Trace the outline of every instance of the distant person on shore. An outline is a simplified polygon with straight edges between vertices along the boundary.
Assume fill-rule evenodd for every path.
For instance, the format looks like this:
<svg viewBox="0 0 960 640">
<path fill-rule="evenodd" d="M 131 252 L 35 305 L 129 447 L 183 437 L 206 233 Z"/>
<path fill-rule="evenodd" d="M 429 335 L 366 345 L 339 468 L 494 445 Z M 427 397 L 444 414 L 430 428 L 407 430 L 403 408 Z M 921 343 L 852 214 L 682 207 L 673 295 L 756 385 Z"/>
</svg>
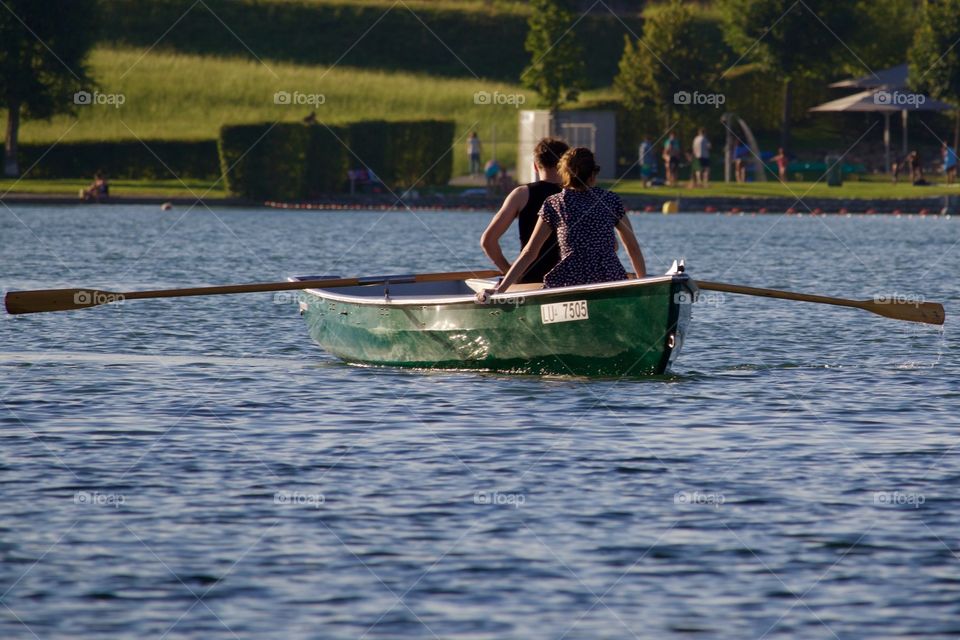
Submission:
<svg viewBox="0 0 960 640">
<path fill-rule="evenodd" d="M 734 158 L 735 180 L 738 183 L 746 183 L 746 162 L 750 152 L 749 147 L 741 142 L 736 145 L 734 152 Z"/>
<path fill-rule="evenodd" d="M 473 131 L 470 135 L 467 141 L 467 152 L 470 163 L 470 175 L 473 176 L 479 175 L 481 166 L 481 157 L 482 147 L 477 132 Z"/>
<path fill-rule="evenodd" d="M 566 142 L 555 138 L 543 138 L 536 145 L 533 156 L 534 171 L 537 178 L 535 182 L 519 186 L 511 191 L 481 237 L 481 246 L 484 252 L 501 272 L 506 273 L 510 268 L 510 262 L 505 258 L 500 245 L 500 239 L 517 219 L 521 247 L 527 246 L 538 220 L 538 213 L 546 197 L 561 192 L 561 179 L 557 169 L 559 160 L 569 148 Z M 544 243 L 529 269 L 518 282 L 524 283 L 539 283 L 560 260 L 558 243 L 555 236 L 551 236 Z"/>
<path fill-rule="evenodd" d="M 98 170 L 95 174 L 94 181 L 89 188 L 80 190 L 80 198 L 84 201 L 90 201 L 99 202 L 109 197 L 109 183 L 103 170 Z"/>
<path fill-rule="evenodd" d="M 952 184 L 955 179 L 956 179 L 958 170 L 958 156 L 956 150 L 952 148 L 945 142 L 943 142 L 941 151 L 943 163 L 944 172 L 947 184 Z"/>
<path fill-rule="evenodd" d="M 679 140 L 675 133 L 671 132 L 664 144 L 662 158 L 664 160 L 666 173 L 666 182 L 668 186 L 676 186 L 678 176 L 681 153 L 681 148 Z"/>
<path fill-rule="evenodd" d="M 490 295 L 508 291 L 510 286 L 519 281 L 534 263 L 541 249 L 553 234 L 559 239 L 561 260 L 544 278 L 544 288 L 571 286 L 626 280 L 628 276 L 617 254 L 616 236 L 619 236 L 626 249 L 637 277 L 646 277 L 646 268 L 642 252 L 625 212 L 621 199 L 614 193 L 594 186 L 600 168 L 595 162 L 593 154 L 588 148 L 578 147 L 567 151 L 561 159 L 558 167 L 564 190 L 547 198 L 541 207 L 533 234 L 503 279 L 495 289 L 482 291 L 477 296 L 478 301 L 485 302 Z"/>
<path fill-rule="evenodd" d="M 787 180 L 788 157 L 783 147 L 779 147 L 777 155 L 771 159 L 777 164 L 778 170 L 778 175 L 781 182 L 786 182 Z"/>
<path fill-rule="evenodd" d="M 650 141 L 649 136 L 645 134 L 639 147 L 638 154 L 638 161 L 640 165 L 640 172 L 644 187 L 650 187 L 657 172 L 657 161 L 654 146 Z"/>
<path fill-rule="evenodd" d="M 484 174 L 488 195 L 494 195 L 497 183 L 497 178 L 500 171 L 500 163 L 494 158 L 487 162 L 484 167 Z"/>
<path fill-rule="evenodd" d="M 705 188 L 709 186 L 710 164 L 710 153 L 712 145 L 706 135 L 705 128 L 700 128 L 697 135 L 694 139 L 692 145 L 693 164 L 691 174 L 691 186 L 700 186 Z"/>
<path fill-rule="evenodd" d="M 894 164 L 893 169 L 893 182 L 897 184 L 900 173 L 908 174 L 912 183 L 916 186 L 924 186 L 928 183 L 924 179 L 921 160 L 917 150 L 912 150 L 900 161 Z"/>
</svg>

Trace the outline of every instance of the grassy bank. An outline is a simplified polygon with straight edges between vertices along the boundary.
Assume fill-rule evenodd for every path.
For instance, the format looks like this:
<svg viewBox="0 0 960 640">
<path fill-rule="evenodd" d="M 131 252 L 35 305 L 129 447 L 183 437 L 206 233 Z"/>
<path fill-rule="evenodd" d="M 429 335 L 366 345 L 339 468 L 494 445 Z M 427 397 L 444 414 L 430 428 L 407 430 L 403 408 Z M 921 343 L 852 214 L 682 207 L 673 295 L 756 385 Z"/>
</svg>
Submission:
<svg viewBox="0 0 960 640">
<path fill-rule="evenodd" d="M 888 181 L 848 181 L 839 187 L 830 187 L 824 182 L 789 182 L 785 185 L 775 180 L 764 183 L 747 183 L 743 184 L 715 182 L 708 188 L 689 189 L 684 185 L 680 188 L 656 187 L 645 188 L 640 180 L 625 180 L 612 187 L 618 193 L 624 195 L 646 195 L 664 197 L 677 197 L 682 199 L 739 197 L 746 198 L 825 198 L 848 199 L 901 199 L 935 197 L 946 195 L 960 196 L 960 185 L 937 183 L 924 187 L 915 187 L 910 184 L 893 184 Z M 799 210 L 803 205 L 796 205 Z"/>
<path fill-rule="evenodd" d="M 777 182 L 738 184 L 713 183 L 709 189 L 643 188 L 641 181 L 626 180 L 614 185 L 613 190 L 624 196 L 644 195 L 662 198 L 698 199 L 711 198 L 763 198 L 904 199 L 934 197 L 946 195 L 960 196 L 960 185 L 935 184 L 928 187 L 915 187 L 905 184 L 894 185 L 883 182 L 847 182 L 841 187 L 830 187 L 821 183 L 799 182 L 783 185 Z M 182 183 L 176 180 L 112 180 L 111 193 L 116 196 L 171 197 L 190 197 L 210 191 L 203 197 L 212 199 L 226 197 L 222 182 L 214 185 L 213 181 L 187 180 Z M 19 181 L 0 178 L 0 196 L 10 193 L 19 194 L 53 195 L 75 197 L 80 189 L 89 186 L 90 180 L 35 180 L 27 178 Z M 438 190 L 451 196 L 459 194 L 463 188 L 448 187 Z M 803 204 L 796 204 L 797 210 L 803 210 Z"/>
<path fill-rule="evenodd" d="M 114 180 L 109 183 L 112 196 L 149 197 L 188 197 L 201 196 L 205 199 L 220 199 L 226 196 L 222 183 L 215 184 L 211 181 L 186 180 L 182 182 L 177 180 Z M 0 197 L 7 194 L 27 194 L 55 196 L 77 197 L 80 190 L 90 186 L 91 181 L 66 179 L 52 180 L 34 180 L 27 178 L 18 181 L 11 179 L 0 179 Z"/>
</svg>

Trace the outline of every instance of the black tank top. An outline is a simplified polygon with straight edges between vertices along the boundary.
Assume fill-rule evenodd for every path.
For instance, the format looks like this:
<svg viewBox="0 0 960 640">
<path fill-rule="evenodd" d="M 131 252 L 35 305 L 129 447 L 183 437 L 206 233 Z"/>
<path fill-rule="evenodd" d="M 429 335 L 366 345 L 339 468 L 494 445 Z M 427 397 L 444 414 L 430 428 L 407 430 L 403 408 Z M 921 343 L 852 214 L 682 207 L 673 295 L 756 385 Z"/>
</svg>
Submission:
<svg viewBox="0 0 960 640">
<path fill-rule="evenodd" d="M 521 247 L 525 246 L 532 235 L 537 222 L 539 218 L 538 213 L 546 198 L 561 191 L 560 185 L 542 180 L 525 185 L 528 189 L 528 202 L 520 211 L 518 215 L 518 224 Z M 555 231 L 551 228 L 550 236 L 544 244 L 535 262 L 519 282 L 524 283 L 543 282 L 545 275 L 555 267 L 560 261 L 560 251 Z"/>
</svg>

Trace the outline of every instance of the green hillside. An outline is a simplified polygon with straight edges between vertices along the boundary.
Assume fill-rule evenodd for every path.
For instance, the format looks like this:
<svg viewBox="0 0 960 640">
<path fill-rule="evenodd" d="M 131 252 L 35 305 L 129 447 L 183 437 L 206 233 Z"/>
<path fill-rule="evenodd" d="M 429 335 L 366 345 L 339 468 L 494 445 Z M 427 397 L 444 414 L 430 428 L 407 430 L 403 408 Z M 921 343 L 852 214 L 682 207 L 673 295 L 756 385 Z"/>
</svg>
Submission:
<svg viewBox="0 0 960 640">
<path fill-rule="evenodd" d="M 489 78 L 516 82 L 531 59 L 523 47 L 527 31 L 527 3 L 494 1 L 442 2 L 337 2 L 313 0 L 205 0 L 202 4 L 191 0 L 101 0 L 101 42 L 115 46 L 149 48 L 201 55 L 250 57 L 312 65 L 340 65 L 378 70 L 407 71 L 452 77 Z M 574 24 L 569 35 L 580 40 L 591 57 L 590 84 L 595 87 L 610 86 L 622 51 L 624 34 L 639 33 L 643 24 L 638 14 L 617 16 L 598 5 Z"/>
<path fill-rule="evenodd" d="M 223 124 L 270 121 L 295 122 L 307 115 L 314 106 L 276 104 L 273 97 L 277 91 L 324 96 L 324 103 L 315 107 L 319 121 L 333 124 L 365 119 L 387 119 L 448 118 L 456 120 L 458 139 L 476 128 L 491 153 L 494 130 L 498 139 L 497 155 L 512 165 L 516 151 L 517 109 L 508 105 L 476 104 L 474 94 L 479 91 L 521 94 L 532 104 L 536 97 L 516 85 L 472 79 L 439 78 L 418 74 L 357 69 L 341 66 L 329 68 L 231 58 L 125 50 L 100 47 L 91 55 L 91 66 L 101 92 L 124 94 L 123 106 L 91 105 L 77 107 L 76 116 L 62 115 L 48 121 L 29 120 L 22 125 L 23 143 L 51 143 L 57 141 L 156 139 L 214 140 Z M 467 167 L 460 145 L 456 148 L 456 169 L 462 173 Z M 586 97 L 602 95 L 595 92 Z"/>
</svg>

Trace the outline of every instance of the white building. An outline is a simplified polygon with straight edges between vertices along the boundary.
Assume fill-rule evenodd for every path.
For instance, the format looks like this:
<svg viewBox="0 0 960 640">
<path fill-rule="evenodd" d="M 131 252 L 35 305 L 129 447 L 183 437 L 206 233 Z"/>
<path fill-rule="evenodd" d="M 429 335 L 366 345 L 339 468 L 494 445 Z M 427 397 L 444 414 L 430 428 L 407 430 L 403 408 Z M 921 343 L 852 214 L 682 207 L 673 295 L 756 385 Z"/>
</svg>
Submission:
<svg viewBox="0 0 960 640">
<path fill-rule="evenodd" d="M 600 179 L 614 179 L 616 175 L 616 119 L 614 111 L 558 111 L 556 115 L 556 122 L 553 128 L 554 135 L 564 139 L 572 147 L 580 146 L 590 148 L 594 153 L 601 170 L 599 175 Z M 546 110 L 522 110 L 519 114 L 518 159 L 515 179 L 520 183 L 534 182 L 535 178 L 533 166 L 533 150 L 538 141 L 551 134 L 551 112 Z"/>
</svg>

